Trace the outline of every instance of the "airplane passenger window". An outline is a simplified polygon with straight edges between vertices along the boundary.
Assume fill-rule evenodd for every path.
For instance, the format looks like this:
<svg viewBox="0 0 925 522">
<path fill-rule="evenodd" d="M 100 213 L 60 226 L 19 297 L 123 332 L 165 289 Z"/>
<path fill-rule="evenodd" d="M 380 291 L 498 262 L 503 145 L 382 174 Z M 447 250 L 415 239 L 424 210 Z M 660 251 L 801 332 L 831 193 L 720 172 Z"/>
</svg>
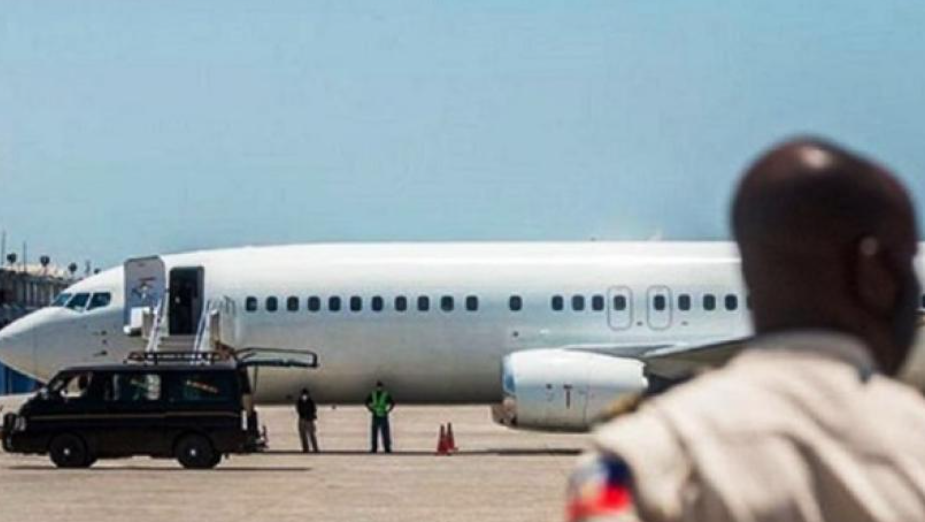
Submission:
<svg viewBox="0 0 925 522">
<path fill-rule="evenodd" d="M 73 310 L 83 310 L 88 302 L 90 295 L 89 293 L 79 293 L 75 295 L 68 302 L 66 307 Z"/>
<path fill-rule="evenodd" d="M 54 307 L 62 307 L 69 301 L 73 294 L 67 293 L 59 294 L 52 304 L 49 306 Z"/>
<path fill-rule="evenodd" d="M 470 296 L 472 295 L 466 297 L 466 310 L 472 312 L 478 311 L 479 306 L 479 301 L 477 296 Z"/>
<path fill-rule="evenodd" d="M 317 296 L 310 296 L 307 301 L 307 308 L 309 312 L 319 312 L 321 308 L 321 299 Z"/>
<path fill-rule="evenodd" d="M 428 296 L 419 296 L 417 300 L 417 306 L 418 310 L 424 312 L 429 311 L 430 307 L 430 300 Z"/>
<path fill-rule="evenodd" d="M 603 295 L 592 295 L 591 306 L 594 311 L 603 311 L 605 306 L 605 300 Z"/>
<path fill-rule="evenodd" d="M 441 310 L 445 312 L 452 312 L 455 307 L 454 298 L 451 296 L 443 296 L 441 299 Z"/>
<path fill-rule="evenodd" d="M 622 295 L 618 295 L 613 297 L 613 307 L 615 311 L 621 311 L 621 312 L 626 310 L 628 306 L 628 301 L 626 296 Z"/>
<path fill-rule="evenodd" d="M 714 311 L 716 308 L 716 297 L 712 294 L 706 294 L 703 298 L 703 306 L 704 310 L 709 311 Z"/>
<path fill-rule="evenodd" d="M 111 293 L 105 292 L 107 293 L 94 293 L 91 298 L 89 303 L 88 310 L 92 310 L 106 307 L 110 304 L 112 296 Z"/>
<path fill-rule="evenodd" d="M 287 300 L 287 310 L 291 312 L 296 312 L 299 308 L 299 298 L 294 296 L 290 296 Z"/>
<path fill-rule="evenodd" d="M 350 299 L 350 310 L 353 312 L 358 312 L 362 311 L 362 298 L 359 296 L 352 296 Z"/>
<path fill-rule="evenodd" d="M 725 307 L 727 311 L 733 311 L 737 310 L 739 305 L 737 295 L 730 294 L 725 297 Z"/>
<path fill-rule="evenodd" d="M 584 296 L 580 295 L 573 295 L 571 301 L 573 311 L 584 311 L 585 307 L 585 300 Z"/>
<path fill-rule="evenodd" d="M 256 312 L 258 308 L 258 301 L 256 297 L 246 297 L 245 304 L 245 310 L 248 312 Z"/>
<path fill-rule="evenodd" d="M 692 303 L 691 296 L 687 294 L 681 294 L 678 298 L 678 306 L 679 310 L 684 311 L 688 311 L 692 308 Z"/>
<path fill-rule="evenodd" d="M 666 310 L 667 306 L 666 297 L 663 295 L 655 295 L 653 301 L 653 306 L 655 310 L 660 312 Z"/>
<path fill-rule="evenodd" d="M 559 295 L 556 295 L 551 298 L 551 308 L 555 311 L 562 311 L 564 308 L 564 301 L 563 297 Z"/>
<path fill-rule="evenodd" d="M 341 309 L 341 301 L 340 297 L 336 296 L 331 296 L 328 300 L 328 310 L 331 312 L 339 312 Z"/>
<path fill-rule="evenodd" d="M 522 310 L 523 306 L 523 300 L 521 296 L 515 295 L 510 297 L 509 302 L 509 307 L 511 311 L 518 312 Z"/>
<path fill-rule="evenodd" d="M 266 300 L 265 307 L 266 311 L 271 312 L 276 312 L 278 309 L 278 297 L 268 297 Z"/>
<path fill-rule="evenodd" d="M 396 311 L 401 312 L 405 312 L 408 307 L 408 302 L 406 296 L 396 296 L 394 302 L 394 307 Z"/>
<path fill-rule="evenodd" d="M 384 299 L 380 296 L 374 296 L 371 300 L 371 309 L 375 312 L 381 312 L 384 308 Z"/>
</svg>

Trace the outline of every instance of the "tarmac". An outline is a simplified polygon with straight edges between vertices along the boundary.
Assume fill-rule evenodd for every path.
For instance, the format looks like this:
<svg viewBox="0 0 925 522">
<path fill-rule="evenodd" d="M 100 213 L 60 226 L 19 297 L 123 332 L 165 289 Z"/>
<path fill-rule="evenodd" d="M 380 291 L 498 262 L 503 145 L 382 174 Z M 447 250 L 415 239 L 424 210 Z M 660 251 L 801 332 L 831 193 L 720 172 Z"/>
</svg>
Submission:
<svg viewBox="0 0 925 522">
<path fill-rule="evenodd" d="M 294 410 L 286 407 L 261 408 L 261 422 L 267 425 L 271 448 L 266 453 L 231 457 L 213 471 L 182 470 L 175 461 L 144 458 L 101 461 L 89 470 L 56 470 L 46 457 L 0 454 L 0 521 L 82 522 L 121 521 L 143 522 L 321 521 L 558 521 L 563 519 L 565 483 L 579 453 L 587 444 L 587 435 L 549 434 L 514 431 L 492 424 L 488 407 L 398 407 L 391 418 L 395 453 L 369 455 L 369 416 L 363 407 L 319 408 L 319 438 L 322 454 L 300 454 Z M 459 452 L 451 456 L 435 456 L 439 424 L 452 422 Z"/>
</svg>

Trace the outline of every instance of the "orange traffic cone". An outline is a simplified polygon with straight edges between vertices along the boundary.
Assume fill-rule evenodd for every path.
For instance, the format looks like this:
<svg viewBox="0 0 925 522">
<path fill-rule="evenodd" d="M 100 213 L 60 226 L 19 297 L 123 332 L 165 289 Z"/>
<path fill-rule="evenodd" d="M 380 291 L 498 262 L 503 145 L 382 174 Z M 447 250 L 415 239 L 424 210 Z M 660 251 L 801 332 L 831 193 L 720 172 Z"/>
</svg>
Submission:
<svg viewBox="0 0 925 522">
<path fill-rule="evenodd" d="M 455 441 L 452 425 L 452 423 L 448 423 L 447 427 L 446 440 L 447 438 L 446 445 L 449 452 L 454 452 L 458 451 Z"/>
<path fill-rule="evenodd" d="M 439 435 L 436 453 L 438 455 L 448 455 L 449 453 L 444 425 L 441 424 L 440 427 Z"/>
</svg>

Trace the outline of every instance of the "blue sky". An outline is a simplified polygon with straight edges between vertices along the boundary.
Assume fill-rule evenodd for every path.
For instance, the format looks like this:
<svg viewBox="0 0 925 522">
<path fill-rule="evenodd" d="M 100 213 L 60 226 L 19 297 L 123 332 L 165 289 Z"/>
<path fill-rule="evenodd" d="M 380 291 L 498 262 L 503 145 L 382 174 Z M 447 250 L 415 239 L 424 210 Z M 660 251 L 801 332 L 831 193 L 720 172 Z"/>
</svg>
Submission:
<svg viewBox="0 0 925 522">
<path fill-rule="evenodd" d="M 819 133 L 865 151 L 899 171 L 920 201 L 925 200 L 925 58 L 925 3 L 918 0 L 869 0 L 744 2 L 737 0 L 480 1 L 432 2 L 30 1 L 0 1 L 0 223 L 15 246 L 28 239 L 30 255 L 49 253 L 59 262 L 88 259 L 105 267 L 133 255 L 207 247 L 333 240 L 645 239 L 659 232 L 667 239 L 720 239 L 728 237 L 727 204 L 738 173 L 761 148 L 791 134 Z"/>
</svg>

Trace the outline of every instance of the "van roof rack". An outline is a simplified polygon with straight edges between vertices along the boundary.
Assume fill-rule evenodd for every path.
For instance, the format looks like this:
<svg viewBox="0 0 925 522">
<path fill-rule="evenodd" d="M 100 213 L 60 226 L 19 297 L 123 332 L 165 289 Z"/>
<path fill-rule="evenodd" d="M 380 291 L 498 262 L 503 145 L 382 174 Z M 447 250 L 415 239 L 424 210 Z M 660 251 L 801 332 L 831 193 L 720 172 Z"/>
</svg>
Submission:
<svg viewBox="0 0 925 522">
<path fill-rule="evenodd" d="M 220 352 L 181 352 L 177 351 L 145 352 L 140 352 L 136 351 L 128 354 L 125 362 L 157 365 L 160 364 L 171 364 L 182 363 L 189 364 L 193 363 L 208 364 L 224 363 L 232 361 L 232 355 Z"/>
</svg>

